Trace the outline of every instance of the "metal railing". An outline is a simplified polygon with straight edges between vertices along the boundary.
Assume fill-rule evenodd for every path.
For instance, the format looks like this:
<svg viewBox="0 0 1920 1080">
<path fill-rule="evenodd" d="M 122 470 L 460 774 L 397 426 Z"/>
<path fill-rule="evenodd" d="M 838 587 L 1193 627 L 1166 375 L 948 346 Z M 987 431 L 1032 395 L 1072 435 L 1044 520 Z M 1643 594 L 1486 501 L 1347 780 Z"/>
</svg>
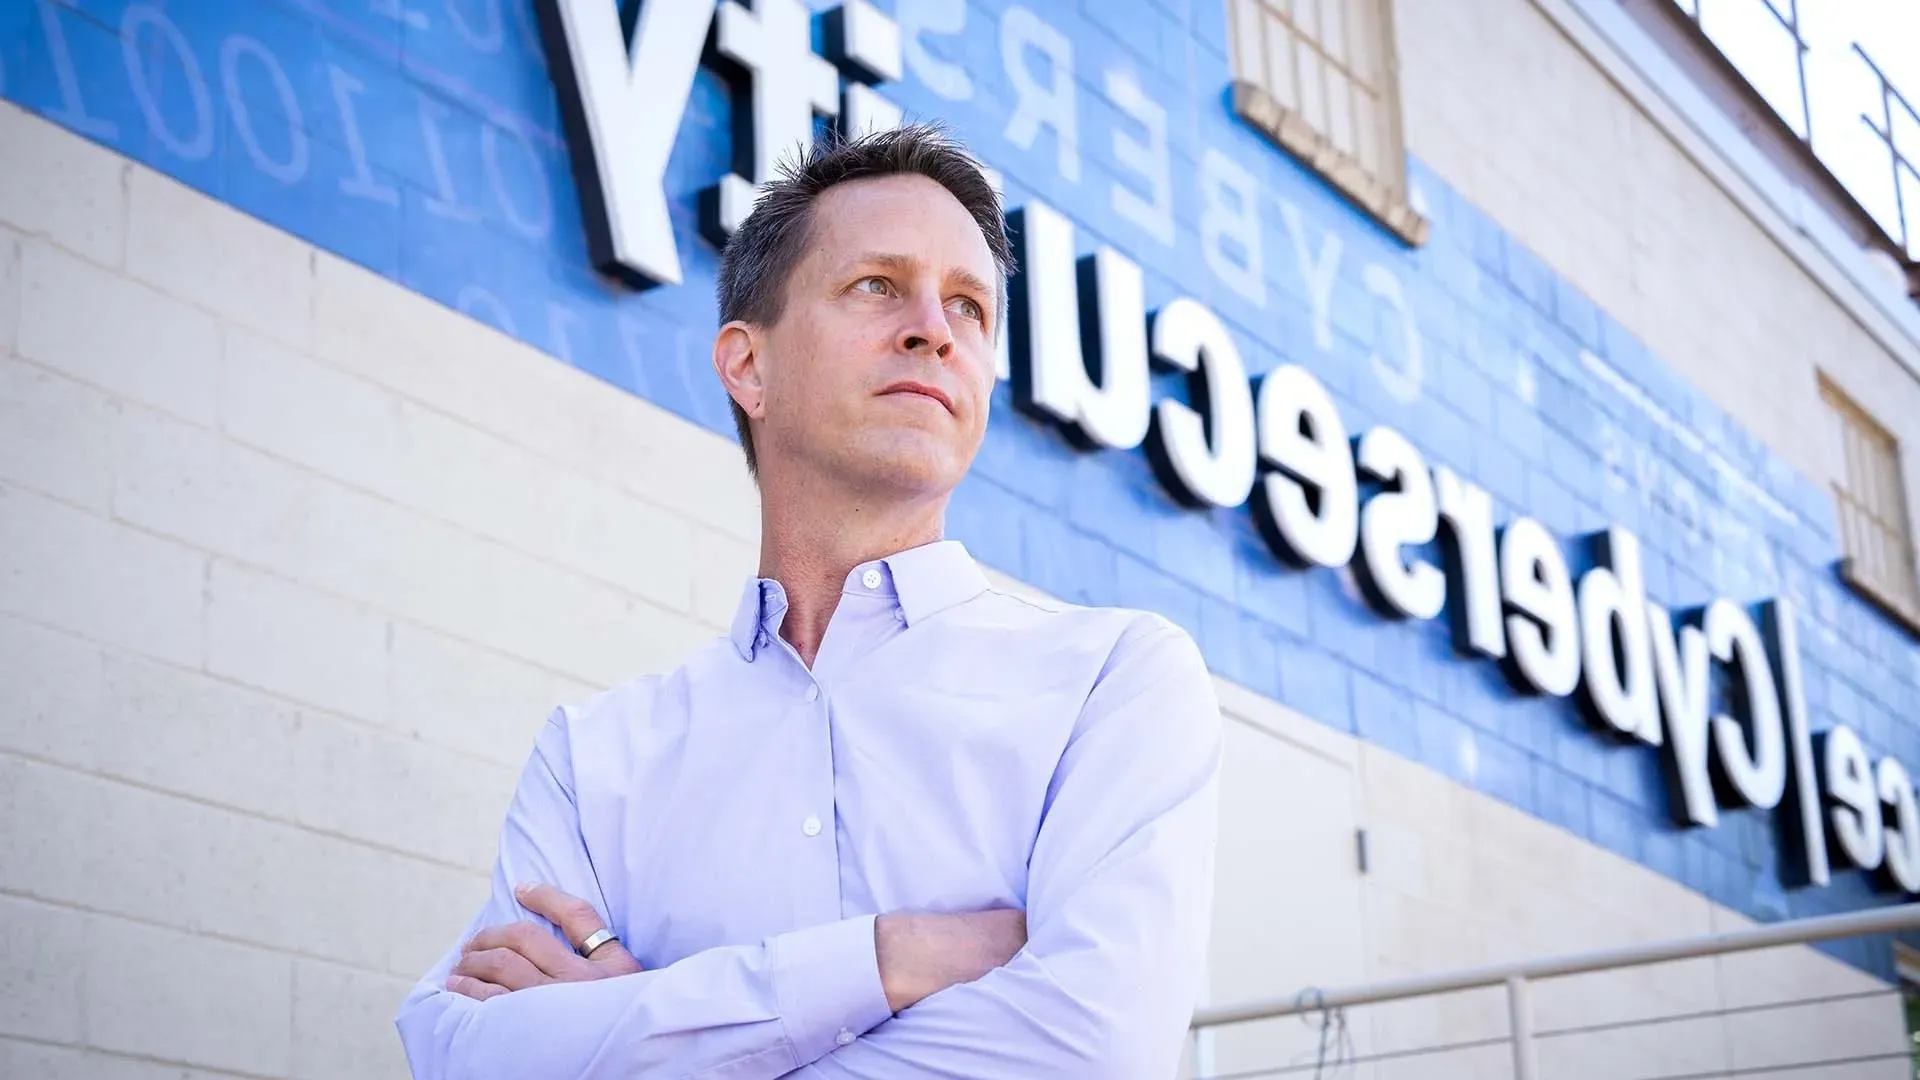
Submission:
<svg viewBox="0 0 1920 1080">
<path fill-rule="evenodd" d="M 1718 52 L 1857 205 L 1907 263 L 1920 260 L 1920 150 L 1901 135 L 1906 126 L 1920 131 L 1920 112 L 1859 42 L 1851 42 L 1848 53 L 1825 56 L 1816 73 L 1811 64 L 1813 49 L 1798 0 L 1671 0 L 1671 8 L 1691 23 L 1701 39 Z M 1879 145 L 1866 155 L 1857 157 L 1850 141 L 1834 128 L 1858 120 L 1866 125 Z M 1849 77 L 1842 78 L 1837 62 L 1844 57 L 1857 58 L 1871 79 L 1860 87 L 1860 111 L 1852 111 L 1855 91 Z M 1875 172 L 1891 180 L 1890 199 L 1882 204 Z M 1787 62 L 1791 62 L 1791 82 L 1783 76 Z M 1880 151 L 1884 151 L 1885 172 L 1879 173 Z M 1816 97 L 1825 105 L 1816 113 Z"/>
<path fill-rule="evenodd" d="M 1453 992 L 1494 987 L 1505 988 L 1509 1029 L 1507 1037 L 1419 1050 L 1428 1053 L 1510 1043 L 1515 1080 L 1540 1080 L 1536 1038 L 1550 1033 L 1536 1031 L 1532 989 L 1536 981 L 1705 957 L 1844 938 L 1920 930 L 1920 902 L 1880 909 L 1787 921 L 1705 936 L 1503 963 L 1325 991 L 1311 989 L 1292 996 L 1198 1009 L 1190 1024 L 1194 1034 L 1224 1026 Z M 1624 1025 L 1589 1025 L 1591 1030 Z M 1672 1021 L 1673 1017 L 1659 1017 L 1650 1022 Z M 1723 1008 L 1710 1015 L 1735 1011 Z"/>
<path fill-rule="evenodd" d="M 1896 117 L 1903 113 L 1907 124 L 1920 131 L 1920 113 L 1904 96 L 1862 46 L 1855 42 L 1853 50 L 1877 79 L 1881 110 L 1879 119 L 1863 111 L 1860 118 L 1885 146 L 1889 158 L 1895 212 L 1901 248 L 1912 258 L 1920 259 L 1920 230 L 1910 226 L 1909 211 L 1920 217 L 1920 206 L 1908 207 L 1905 193 L 1907 177 L 1911 177 L 1916 192 L 1920 192 L 1920 172 L 1914 159 L 1907 156 L 1897 137 Z"/>
<path fill-rule="evenodd" d="M 1811 145 L 1813 137 L 1813 115 L 1808 88 L 1807 63 L 1810 46 L 1803 32 L 1797 0 L 1787 0 L 1784 12 L 1774 0 L 1749 0 L 1748 6 L 1761 8 L 1786 35 L 1793 48 L 1794 67 L 1798 93 L 1799 117 L 1790 116 L 1772 96 L 1763 91 L 1762 95 L 1801 139 Z M 1702 0 L 1675 0 L 1678 7 L 1711 42 L 1715 40 L 1709 29 Z"/>
</svg>

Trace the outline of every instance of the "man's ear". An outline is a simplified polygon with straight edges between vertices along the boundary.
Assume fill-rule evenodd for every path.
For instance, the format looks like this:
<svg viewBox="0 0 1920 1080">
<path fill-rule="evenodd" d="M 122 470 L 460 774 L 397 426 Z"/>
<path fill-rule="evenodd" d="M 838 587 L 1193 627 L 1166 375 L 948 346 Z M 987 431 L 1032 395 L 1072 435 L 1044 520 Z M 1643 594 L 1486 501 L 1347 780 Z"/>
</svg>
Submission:
<svg viewBox="0 0 1920 1080">
<path fill-rule="evenodd" d="M 750 418 L 759 419 L 764 415 L 764 388 L 759 362 L 759 339 L 747 323 L 737 320 L 722 326 L 716 337 L 713 349 L 713 365 L 720 380 L 734 401 Z"/>
</svg>

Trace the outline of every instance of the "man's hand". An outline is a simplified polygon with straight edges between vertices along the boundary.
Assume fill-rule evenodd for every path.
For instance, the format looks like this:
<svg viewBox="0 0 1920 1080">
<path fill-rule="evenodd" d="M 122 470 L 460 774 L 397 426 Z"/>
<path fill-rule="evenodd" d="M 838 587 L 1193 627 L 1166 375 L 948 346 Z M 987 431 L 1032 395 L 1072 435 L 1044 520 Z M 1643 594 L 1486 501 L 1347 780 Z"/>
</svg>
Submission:
<svg viewBox="0 0 1920 1080">
<path fill-rule="evenodd" d="M 527 920 L 489 928 L 476 933 L 463 947 L 463 954 L 445 983 L 447 990 L 479 1000 L 537 985 L 558 982 L 590 981 L 638 972 L 642 968 L 623 944 L 616 940 L 598 946 L 589 959 L 578 955 L 578 946 L 605 925 L 592 905 L 546 884 L 518 886 L 516 896 L 522 906 L 548 920 L 563 932 L 572 946 L 562 945 L 548 931 Z"/>
<path fill-rule="evenodd" d="M 956 915 L 914 914 L 881 915 L 875 922 L 876 951 L 882 983 L 891 1011 L 898 1013 L 926 997 L 951 986 L 972 981 L 1007 963 L 1027 942 L 1025 913 L 1017 909 L 997 909 Z"/>
</svg>

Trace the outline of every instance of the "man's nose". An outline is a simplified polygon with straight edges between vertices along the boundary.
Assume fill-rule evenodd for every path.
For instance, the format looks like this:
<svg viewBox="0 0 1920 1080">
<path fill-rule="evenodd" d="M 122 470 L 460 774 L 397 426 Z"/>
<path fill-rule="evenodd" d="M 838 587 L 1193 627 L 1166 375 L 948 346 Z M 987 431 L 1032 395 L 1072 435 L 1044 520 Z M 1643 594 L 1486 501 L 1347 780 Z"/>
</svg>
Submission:
<svg viewBox="0 0 1920 1080">
<path fill-rule="evenodd" d="M 918 298 L 909 308 L 898 337 L 898 345 L 903 351 L 930 354 L 944 361 L 953 349 L 953 337 L 943 305 L 937 296 Z"/>
</svg>

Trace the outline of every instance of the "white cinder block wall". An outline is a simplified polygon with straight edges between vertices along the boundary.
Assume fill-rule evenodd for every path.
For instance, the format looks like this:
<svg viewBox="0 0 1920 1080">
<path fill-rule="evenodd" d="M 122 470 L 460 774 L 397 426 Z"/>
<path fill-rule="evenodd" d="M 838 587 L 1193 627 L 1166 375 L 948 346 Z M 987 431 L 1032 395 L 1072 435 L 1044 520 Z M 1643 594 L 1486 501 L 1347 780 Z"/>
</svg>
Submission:
<svg viewBox="0 0 1920 1080">
<path fill-rule="evenodd" d="M 331 1078 L 405 1075 L 390 1017 L 405 987 L 448 945 L 482 894 L 500 816 L 533 734 L 552 705 L 672 660 L 721 627 L 752 563 L 758 529 L 751 489 L 732 445 L 54 127 L 0 104 L 0 748 L 0 1077 L 244 1075 Z"/>
<path fill-rule="evenodd" d="M 673 660 L 722 626 L 754 557 L 755 499 L 732 444 L 15 109 L 0 103 L 0 964 L 0 1077 L 399 1077 L 405 1068 L 389 1019 L 404 989 L 458 933 L 481 894 L 500 815 L 533 733 L 552 704 Z M 1703 932 L 1735 921 L 1682 888 L 1409 763 L 1223 683 L 1230 723 L 1211 995 L 1222 1002 L 1520 955 Z M 1897 1009 L 1880 998 L 1767 1029 L 1785 1050 L 1712 1018 L 1683 1040 L 1562 1041 L 1546 1052 L 1554 1075 L 1618 1079 L 1676 1063 L 1711 1068 L 1905 1041 Z M 1542 1024 L 1593 1022 L 1873 983 L 1817 954 L 1798 950 L 1543 990 Z M 1355 1013 L 1355 1046 L 1364 1051 L 1481 1037 L 1503 1024 L 1499 999 L 1482 995 Z M 1206 1051 L 1219 1071 L 1293 1061 L 1311 1035 L 1289 1020 L 1220 1035 Z M 1361 1076 L 1499 1076 L 1499 1052 L 1478 1051 L 1363 1072 Z M 1372 835 L 1373 872 L 1356 872 L 1352 833 Z M 1845 1074 L 1894 1077 L 1898 1065 Z"/>
</svg>

